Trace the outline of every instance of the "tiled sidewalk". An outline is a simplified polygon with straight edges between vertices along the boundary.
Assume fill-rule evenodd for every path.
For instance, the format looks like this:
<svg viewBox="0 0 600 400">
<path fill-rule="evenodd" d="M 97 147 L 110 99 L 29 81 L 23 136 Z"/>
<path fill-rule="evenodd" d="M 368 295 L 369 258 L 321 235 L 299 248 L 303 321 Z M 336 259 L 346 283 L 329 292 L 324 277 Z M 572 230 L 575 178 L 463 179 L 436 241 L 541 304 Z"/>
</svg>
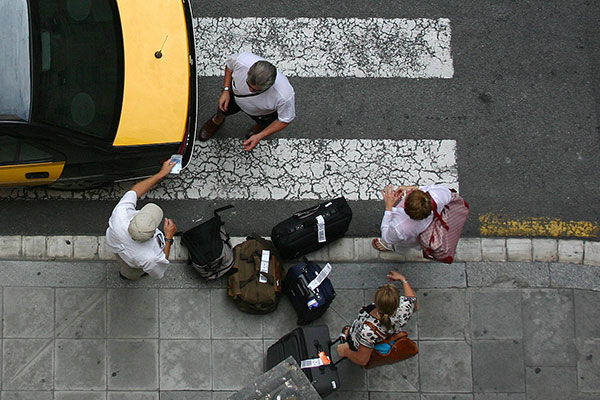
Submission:
<svg viewBox="0 0 600 400">
<path fill-rule="evenodd" d="M 273 341 L 295 327 L 295 313 L 285 297 L 276 312 L 262 316 L 240 313 L 226 296 L 224 281 L 205 283 L 184 263 L 174 263 L 161 281 L 145 278 L 136 283 L 120 280 L 114 263 L 98 261 L 5 261 L 0 261 L 2 312 L 2 373 L 1 400 L 31 399 L 90 400 L 189 400 L 224 399 L 263 373 L 264 352 Z M 359 308 L 372 300 L 376 288 L 385 282 L 385 274 L 392 266 L 406 275 L 417 290 L 420 308 L 405 328 L 411 337 L 419 342 L 420 355 L 399 364 L 366 371 L 347 362 L 340 364 L 341 390 L 330 399 L 412 400 L 451 399 L 465 400 L 600 399 L 600 267 L 553 263 L 470 262 L 445 265 L 434 263 L 384 263 L 335 263 L 331 278 L 339 295 L 320 323 L 328 324 L 332 336 L 353 320 Z M 577 283 L 595 290 L 578 290 L 566 276 L 569 271 L 588 269 L 589 279 Z"/>
</svg>

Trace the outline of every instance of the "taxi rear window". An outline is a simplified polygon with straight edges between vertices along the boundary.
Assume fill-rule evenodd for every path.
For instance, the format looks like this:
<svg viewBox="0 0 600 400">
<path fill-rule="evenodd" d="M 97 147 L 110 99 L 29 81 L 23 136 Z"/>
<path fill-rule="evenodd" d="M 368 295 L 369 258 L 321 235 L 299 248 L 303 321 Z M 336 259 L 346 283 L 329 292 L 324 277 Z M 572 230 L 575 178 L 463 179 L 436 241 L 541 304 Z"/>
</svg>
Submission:
<svg viewBox="0 0 600 400">
<path fill-rule="evenodd" d="M 118 125 L 122 101 L 123 87 L 123 48 L 120 22 L 117 8 L 115 2 L 106 0 L 84 1 L 46 0 L 42 1 L 30 1 L 30 16 L 32 31 L 32 70 L 33 74 L 32 95 L 32 120 L 112 141 Z"/>
</svg>

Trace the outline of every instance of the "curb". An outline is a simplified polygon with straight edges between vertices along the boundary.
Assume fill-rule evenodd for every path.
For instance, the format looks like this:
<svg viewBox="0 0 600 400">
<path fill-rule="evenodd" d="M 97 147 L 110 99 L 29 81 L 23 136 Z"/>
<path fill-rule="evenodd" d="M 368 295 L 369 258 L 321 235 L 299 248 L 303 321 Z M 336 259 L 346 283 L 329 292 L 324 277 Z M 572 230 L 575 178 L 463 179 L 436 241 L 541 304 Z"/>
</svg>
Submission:
<svg viewBox="0 0 600 400">
<path fill-rule="evenodd" d="M 595 266 L 600 266 L 600 242 L 580 240 L 512 238 L 460 238 L 455 258 L 455 262 L 554 262 Z M 70 236 L 66 235 L 54 236 L 32 236 L 13 235 L 9 236 L 0 236 L 0 260 L 114 260 L 114 255 L 107 249 L 104 236 Z M 340 262 L 431 262 L 423 258 L 419 248 L 403 249 L 403 253 L 379 252 L 371 247 L 372 237 L 364 238 L 351 238 L 345 237 L 307 256 L 312 259 Z M 169 259 L 173 261 L 183 261 L 188 259 L 187 249 L 180 243 L 180 237 L 176 235 Z M 245 237 L 232 237 L 231 242 L 233 246 L 244 241 Z"/>
</svg>

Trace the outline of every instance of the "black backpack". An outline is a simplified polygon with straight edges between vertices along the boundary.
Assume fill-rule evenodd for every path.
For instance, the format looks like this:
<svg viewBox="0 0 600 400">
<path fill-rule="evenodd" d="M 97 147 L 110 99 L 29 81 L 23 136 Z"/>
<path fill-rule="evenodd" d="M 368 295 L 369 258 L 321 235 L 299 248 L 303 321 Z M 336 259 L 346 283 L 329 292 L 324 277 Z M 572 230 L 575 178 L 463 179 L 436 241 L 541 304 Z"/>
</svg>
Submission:
<svg viewBox="0 0 600 400">
<path fill-rule="evenodd" d="M 230 270 L 233 265 L 233 253 L 229 235 L 225 232 L 224 224 L 218 214 L 219 212 L 233 207 L 232 204 L 215 210 L 214 217 L 193 228 L 186 231 L 182 234 L 181 242 L 188 250 L 188 264 L 190 264 L 197 270 L 201 277 L 210 280 L 216 279 L 220 277 Z"/>
</svg>

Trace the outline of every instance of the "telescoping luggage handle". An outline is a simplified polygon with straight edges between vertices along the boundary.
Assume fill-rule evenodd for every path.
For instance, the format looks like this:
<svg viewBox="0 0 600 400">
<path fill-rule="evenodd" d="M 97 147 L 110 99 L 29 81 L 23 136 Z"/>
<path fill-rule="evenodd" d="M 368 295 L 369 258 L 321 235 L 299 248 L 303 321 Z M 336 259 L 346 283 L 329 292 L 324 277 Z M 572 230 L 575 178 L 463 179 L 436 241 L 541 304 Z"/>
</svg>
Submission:
<svg viewBox="0 0 600 400">
<path fill-rule="evenodd" d="M 340 362 L 346 359 L 346 356 L 337 361 L 332 363 L 331 355 L 328 357 L 319 342 L 315 340 L 314 344 L 317 351 L 318 358 L 307 359 L 300 362 L 300 368 L 303 369 L 317 368 L 322 369 L 326 367 L 324 366 L 330 365 L 331 368 L 335 368 Z M 333 345 L 338 342 L 342 343 L 346 340 L 342 338 L 342 334 L 334 341 L 329 341 L 328 344 L 329 353 L 332 354 L 331 350 Z"/>
</svg>

